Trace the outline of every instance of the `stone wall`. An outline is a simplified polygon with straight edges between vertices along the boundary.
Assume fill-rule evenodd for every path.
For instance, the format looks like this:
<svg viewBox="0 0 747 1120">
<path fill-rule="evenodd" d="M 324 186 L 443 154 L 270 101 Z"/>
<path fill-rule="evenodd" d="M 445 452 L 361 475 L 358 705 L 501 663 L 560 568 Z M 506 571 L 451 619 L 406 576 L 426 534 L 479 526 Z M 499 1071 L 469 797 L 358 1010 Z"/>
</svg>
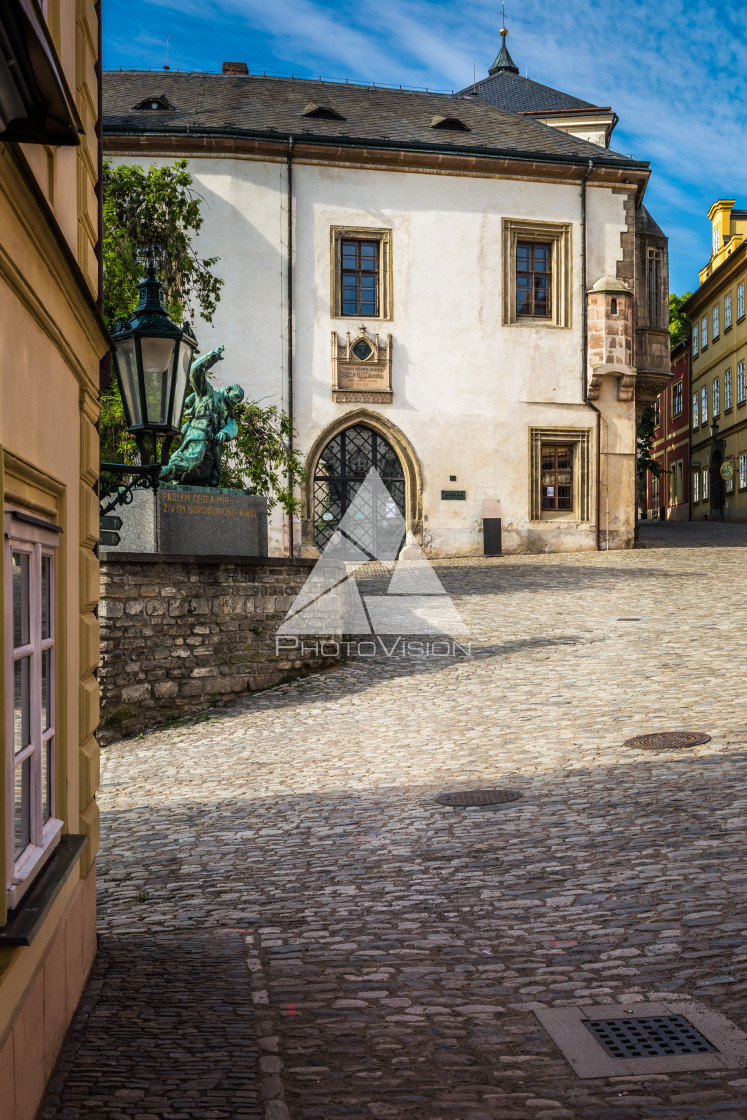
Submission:
<svg viewBox="0 0 747 1120">
<path fill-rule="evenodd" d="M 140 553 L 124 554 L 106 551 L 101 554 L 101 660 L 99 678 L 102 704 L 99 741 L 103 744 L 177 717 L 193 714 L 245 692 L 267 688 L 335 664 L 334 657 L 275 655 L 275 632 L 314 565 L 313 559 L 164 556 Z M 314 650 L 314 640 L 308 640 L 305 648 Z"/>
</svg>

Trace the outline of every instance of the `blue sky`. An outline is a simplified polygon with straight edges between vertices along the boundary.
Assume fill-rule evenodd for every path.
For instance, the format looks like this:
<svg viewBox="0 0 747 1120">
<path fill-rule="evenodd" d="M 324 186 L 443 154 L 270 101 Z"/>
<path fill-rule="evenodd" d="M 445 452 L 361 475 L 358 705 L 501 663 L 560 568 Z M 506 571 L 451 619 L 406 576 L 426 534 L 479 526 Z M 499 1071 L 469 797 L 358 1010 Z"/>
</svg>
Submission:
<svg viewBox="0 0 747 1120">
<path fill-rule="evenodd" d="M 645 203 L 670 239 L 670 288 L 678 292 L 694 289 L 710 251 L 709 205 L 718 197 L 733 197 L 739 207 L 747 207 L 745 121 L 747 102 L 747 7 L 739 0 L 626 0 L 570 0 L 552 4 L 545 0 L 508 0 L 505 7 L 510 49 L 516 63 L 531 78 L 600 105 L 611 105 L 621 118 L 612 139 L 617 150 L 651 162 L 653 173 Z M 161 69 L 169 37 L 169 65 L 189 70 L 219 70 L 224 59 L 246 61 L 252 71 L 411 85 L 441 90 L 462 89 L 476 76 L 485 76 L 500 44 L 500 3 L 481 0 L 193 0 L 104 0 L 104 64 L 106 68 Z"/>
</svg>

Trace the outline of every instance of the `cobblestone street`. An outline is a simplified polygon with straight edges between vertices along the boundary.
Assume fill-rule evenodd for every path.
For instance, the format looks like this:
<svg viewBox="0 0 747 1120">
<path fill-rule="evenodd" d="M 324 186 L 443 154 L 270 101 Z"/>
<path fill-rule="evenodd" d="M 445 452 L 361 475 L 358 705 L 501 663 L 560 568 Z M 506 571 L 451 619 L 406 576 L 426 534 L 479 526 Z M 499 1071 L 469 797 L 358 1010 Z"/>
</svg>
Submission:
<svg viewBox="0 0 747 1120">
<path fill-rule="evenodd" d="M 636 551 L 435 562 L 435 569 L 471 632 L 472 657 L 360 658 L 321 674 L 253 696 L 203 722 L 161 730 L 106 748 L 99 799 L 103 820 L 99 875 L 100 955 L 41 1110 L 42 1120 L 186 1120 L 193 1117 L 277 1120 L 700 1120 L 747 1118 L 747 1069 L 579 1080 L 532 1012 L 537 1008 L 695 998 L 747 1031 L 747 867 L 745 861 L 747 730 L 744 635 L 747 592 L 747 527 L 647 523 Z M 441 792 L 494 786 L 522 792 L 521 800 L 491 809 L 454 809 L 435 802 Z M 683 728 L 706 732 L 712 741 L 688 750 L 642 751 L 621 745 L 631 735 Z"/>
</svg>

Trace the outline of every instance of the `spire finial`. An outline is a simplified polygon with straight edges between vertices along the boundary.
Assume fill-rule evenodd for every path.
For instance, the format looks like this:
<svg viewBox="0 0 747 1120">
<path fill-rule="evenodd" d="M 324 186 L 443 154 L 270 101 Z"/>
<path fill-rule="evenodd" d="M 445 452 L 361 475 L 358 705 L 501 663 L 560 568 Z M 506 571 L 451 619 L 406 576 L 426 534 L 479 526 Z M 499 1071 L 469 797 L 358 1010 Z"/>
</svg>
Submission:
<svg viewBox="0 0 747 1120">
<path fill-rule="evenodd" d="M 506 39 L 508 35 L 508 31 L 506 27 L 505 4 L 502 4 L 501 11 L 502 25 L 500 30 L 500 34 L 502 38 L 502 44 L 499 53 L 489 71 L 490 75 L 494 75 L 501 71 L 507 71 L 519 75 L 519 69 L 514 62 L 508 50 L 506 43 Z"/>
</svg>

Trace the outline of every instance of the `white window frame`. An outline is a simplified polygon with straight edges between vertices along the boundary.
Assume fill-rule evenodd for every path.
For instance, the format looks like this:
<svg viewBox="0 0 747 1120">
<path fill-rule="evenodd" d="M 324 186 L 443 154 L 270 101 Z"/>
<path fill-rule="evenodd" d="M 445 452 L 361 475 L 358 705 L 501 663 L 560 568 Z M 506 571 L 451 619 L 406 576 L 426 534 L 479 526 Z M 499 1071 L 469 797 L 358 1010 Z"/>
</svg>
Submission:
<svg viewBox="0 0 747 1120">
<path fill-rule="evenodd" d="M 737 286 L 737 320 L 741 319 L 745 315 L 744 294 L 744 281 Z"/>
<path fill-rule="evenodd" d="M 707 316 L 703 316 L 701 323 L 701 350 L 704 350 L 708 344 L 708 321 Z"/>
<path fill-rule="evenodd" d="M 697 324 L 693 324 L 692 333 L 692 342 L 693 356 L 697 356 L 699 352 L 699 328 Z"/>
<path fill-rule="evenodd" d="M 713 233 L 713 252 L 714 254 L 718 253 L 720 246 L 720 233 L 719 229 L 715 229 Z"/>
<path fill-rule="evenodd" d="M 701 400 L 700 404 L 701 418 L 701 425 L 706 425 L 708 418 L 708 401 L 707 386 L 703 385 L 701 389 Z"/>
<path fill-rule="evenodd" d="M 727 411 L 732 408 L 732 371 L 730 367 L 725 371 L 724 378 L 724 386 L 725 390 L 724 397 L 724 410 Z"/>
<path fill-rule="evenodd" d="M 734 487 L 734 476 L 726 479 L 725 482 L 725 489 L 726 493 L 733 493 Z"/>
<path fill-rule="evenodd" d="M 681 379 L 672 386 L 672 416 L 673 418 L 681 416 L 683 411 L 683 381 Z"/>
<path fill-rule="evenodd" d="M 732 324 L 732 317 L 731 310 L 732 298 L 731 293 L 725 294 L 724 315 L 724 331 L 730 328 Z"/>
<path fill-rule="evenodd" d="M 699 428 L 699 396 L 697 391 L 693 392 L 692 411 L 692 423 L 693 429 Z"/>
<path fill-rule="evenodd" d="M 737 363 L 737 404 L 741 404 L 745 402 L 745 361 L 742 360 Z"/>
<path fill-rule="evenodd" d="M 747 453 L 741 453 L 738 458 L 739 478 L 739 490 L 747 488 Z"/>
<path fill-rule="evenodd" d="M 694 471 L 692 478 L 693 500 L 694 505 L 700 501 L 699 490 L 699 471 Z"/>
<path fill-rule="evenodd" d="M 703 468 L 702 475 L 702 493 L 703 501 L 707 501 L 709 497 L 709 468 Z"/>
<path fill-rule="evenodd" d="M 716 304 L 713 309 L 712 314 L 712 337 L 714 341 L 719 337 L 719 304 Z"/>
<path fill-rule="evenodd" d="M 720 415 L 720 380 L 718 377 L 713 379 L 712 386 L 712 416 L 715 417 Z"/>
<path fill-rule="evenodd" d="M 57 730 L 55 718 L 56 629 L 55 624 L 55 556 L 58 543 L 58 529 L 45 528 L 41 518 L 21 510 L 6 507 L 4 514 L 5 614 L 6 788 L 6 883 L 8 908 L 13 909 L 21 899 L 40 869 L 60 840 L 63 824 L 56 816 L 56 772 L 55 757 Z M 12 557 L 15 553 L 27 556 L 29 568 L 28 591 L 29 641 L 15 647 Z M 29 742 L 15 751 L 14 688 L 15 662 L 29 659 L 28 690 Z M 20 853 L 15 852 L 15 773 L 29 759 L 29 780 L 27 805 L 29 842 Z M 48 637 L 42 638 L 42 560 L 49 559 Z M 48 653 L 47 700 L 50 727 L 42 729 L 42 658 Z M 50 812 L 45 822 L 42 805 L 43 771 L 48 749 L 50 754 L 47 777 Z"/>
</svg>

